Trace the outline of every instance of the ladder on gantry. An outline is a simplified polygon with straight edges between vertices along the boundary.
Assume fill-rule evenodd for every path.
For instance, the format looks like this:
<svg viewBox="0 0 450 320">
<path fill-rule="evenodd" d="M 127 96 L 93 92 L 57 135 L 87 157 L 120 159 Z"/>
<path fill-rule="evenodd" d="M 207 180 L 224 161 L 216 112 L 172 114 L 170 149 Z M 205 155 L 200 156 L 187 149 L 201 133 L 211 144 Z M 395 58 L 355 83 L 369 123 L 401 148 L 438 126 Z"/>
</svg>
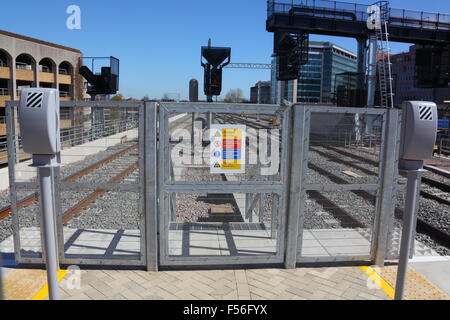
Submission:
<svg viewBox="0 0 450 320">
<path fill-rule="evenodd" d="M 386 108 L 394 108 L 393 78 L 392 75 L 392 65 L 390 55 L 391 51 L 389 43 L 389 32 L 388 28 L 389 12 L 389 2 L 385 1 L 381 1 L 376 4 L 380 7 L 380 25 L 376 29 L 378 52 L 377 50 L 378 68 L 378 77 L 380 89 L 380 106 Z"/>
</svg>

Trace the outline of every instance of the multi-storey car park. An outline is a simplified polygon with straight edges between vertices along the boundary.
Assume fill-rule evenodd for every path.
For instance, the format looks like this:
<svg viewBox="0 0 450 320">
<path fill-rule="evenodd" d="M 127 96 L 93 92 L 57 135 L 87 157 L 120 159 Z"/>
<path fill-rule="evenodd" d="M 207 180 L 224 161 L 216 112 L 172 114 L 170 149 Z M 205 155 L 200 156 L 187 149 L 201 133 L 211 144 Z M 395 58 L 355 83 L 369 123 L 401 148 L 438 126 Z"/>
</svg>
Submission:
<svg viewBox="0 0 450 320">
<path fill-rule="evenodd" d="M 0 164 L 7 163 L 6 146 L 5 101 L 19 100 L 21 89 L 33 87 L 54 88 L 59 89 L 61 101 L 83 100 L 83 80 L 78 71 L 81 62 L 82 54 L 80 50 L 5 31 L 0 30 L 0 153 Z M 74 119 L 73 110 L 62 109 L 61 129 L 70 128 Z"/>
</svg>

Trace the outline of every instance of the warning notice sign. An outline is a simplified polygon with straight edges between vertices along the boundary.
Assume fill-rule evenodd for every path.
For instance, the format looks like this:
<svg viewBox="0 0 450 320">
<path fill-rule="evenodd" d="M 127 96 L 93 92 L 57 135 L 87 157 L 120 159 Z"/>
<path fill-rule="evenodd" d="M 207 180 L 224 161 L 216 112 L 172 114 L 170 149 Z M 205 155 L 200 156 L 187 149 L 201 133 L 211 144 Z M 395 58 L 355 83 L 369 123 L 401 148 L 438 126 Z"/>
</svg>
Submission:
<svg viewBox="0 0 450 320">
<path fill-rule="evenodd" d="M 212 125 L 210 130 L 211 148 L 211 173 L 215 174 L 228 173 L 245 173 L 245 152 L 246 130 L 246 126 L 242 125 Z"/>
</svg>

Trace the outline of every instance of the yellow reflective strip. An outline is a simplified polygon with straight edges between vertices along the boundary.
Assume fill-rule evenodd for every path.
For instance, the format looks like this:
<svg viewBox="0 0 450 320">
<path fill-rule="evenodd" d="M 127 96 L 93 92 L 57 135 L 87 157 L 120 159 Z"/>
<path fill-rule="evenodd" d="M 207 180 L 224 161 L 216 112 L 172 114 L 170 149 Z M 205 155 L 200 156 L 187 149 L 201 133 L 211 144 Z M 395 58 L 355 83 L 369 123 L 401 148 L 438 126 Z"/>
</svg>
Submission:
<svg viewBox="0 0 450 320">
<path fill-rule="evenodd" d="M 371 280 L 380 287 L 380 289 L 384 291 L 391 299 L 394 299 L 395 295 L 395 291 L 393 287 L 378 274 L 377 273 L 373 268 L 365 266 L 359 268 L 368 275 Z"/>
<path fill-rule="evenodd" d="M 48 283 L 46 283 L 38 292 L 32 299 L 33 300 L 44 300 L 47 298 L 48 294 Z M 58 273 L 58 282 L 59 282 L 64 278 L 68 271 L 66 270 L 59 270 Z"/>
</svg>

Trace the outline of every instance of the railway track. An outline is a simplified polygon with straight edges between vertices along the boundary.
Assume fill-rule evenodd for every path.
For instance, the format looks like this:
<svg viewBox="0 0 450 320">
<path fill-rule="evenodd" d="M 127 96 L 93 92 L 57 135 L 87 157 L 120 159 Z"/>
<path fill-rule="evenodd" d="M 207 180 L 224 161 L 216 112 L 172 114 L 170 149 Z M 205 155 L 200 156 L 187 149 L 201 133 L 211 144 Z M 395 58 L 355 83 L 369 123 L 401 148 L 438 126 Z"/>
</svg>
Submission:
<svg viewBox="0 0 450 320">
<path fill-rule="evenodd" d="M 107 164 L 128 153 L 133 149 L 137 148 L 138 144 L 134 144 L 104 159 L 99 161 L 88 167 L 83 169 L 68 177 L 63 180 L 65 182 L 74 182 L 80 178 Z M 17 209 L 22 209 L 32 204 L 37 201 L 39 197 L 38 193 L 33 193 L 25 198 L 18 201 L 17 204 Z M 0 220 L 10 216 L 12 210 L 10 205 L 0 209 Z"/>
<path fill-rule="evenodd" d="M 108 191 L 103 189 L 101 189 L 93 192 L 63 214 L 63 224 L 65 224 L 78 215 L 85 209 Z M 109 181 L 109 183 L 114 184 L 119 182 L 123 180 L 135 170 L 139 167 L 138 161 L 134 163 L 126 169 L 121 172 Z"/>
<path fill-rule="evenodd" d="M 450 193 L 450 185 L 426 177 L 422 177 L 422 183 L 426 184 L 432 188 L 436 188 L 440 190 L 444 193 Z M 441 197 L 442 193 L 433 193 L 427 189 L 423 189 L 420 194 L 425 198 L 436 201 L 442 204 L 446 205 L 450 205 L 450 201 L 446 198 Z M 347 152 L 334 147 L 329 146 L 327 147 L 331 149 L 346 156 L 351 157 L 358 160 L 369 163 L 375 166 L 379 166 L 377 162 L 371 159 L 353 154 L 354 153 Z M 406 176 L 403 173 L 402 176 Z"/>
<path fill-rule="evenodd" d="M 257 129 L 272 129 L 271 124 L 272 124 L 271 120 L 261 118 L 259 122 L 246 119 L 240 116 L 229 114 L 225 114 L 227 115 L 217 115 L 216 117 L 225 121 L 231 121 L 231 123 L 238 123 L 242 124 L 242 123 L 250 127 Z M 264 122 L 267 122 L 267 125 L 264 125 Z"/>
<path fill-rule="evenodd" d="M 417 227 L 424 232 L 430 234 L 444 243 L 450 248 L 450 234 L 434 225 L 418 217 L 417 222 Z M 377 167 L 378 163 L 370 159 L 342 150 L 338 148 L 326 145 L 322 147 L 332 150 L 345 156 L 353 158 L 373 165 Z M 450 192 L 450 186 L 444 183 L 425 177 L 422 178 L 423 183 L 439 189 L 445 192 Z M 422 190 L 421 195 L 425 198 L 439 202 L 441 204 L 448 205 L 449 203 L 448 199 L 442 198 L 440 195 L 431 193 L 426 190 Z M 347 183 L 346 181 L 334 175 L 333 180 L 337 183 Z M 396 208 L 396 215 L 399 219 L 403 217 L 403 210 Z M 364 195 L 364 192 L 358 191 L 359 195 L 364 197 L 367 199 L 374 197 L 368 193 Z M 346 160 L 346 164 L 359 170 L 361 167 Z M 330 176 L 329 171 L 326 176 Z"/>
<path fill-rule="evenodd" d="M 87 167 L 64 179 L 63 182 L 74 182 L 80 178 L 111 162 L 128 153 L 132 150 L 137 148 L 139 144 L 134 144 L 114 154 Z M 63 214 L 63 222 L 66 223 L 85 209 L 97 199 L 107 192 L 106 190 L 97 190 L 84 199 L 66 212 Z M 33 193 L 17 202 L 17 209 L 19 210 L 27 207 L 40 199 L 38 193 Z M 116 183 L 122 180 L 138 167 L 138 163 L 135 163 L 109 181 L 109 183 Z M 190 117 L 184 116 L 169 127 L 170 131 L 180 126 L 184 126 L 181 128 L 187 128 L 186 124 Z M 7 206 L 0 209 L 0 220 L 6 218 L 11 215 L 12 211 L 11 206 Z"/>
</svg>

